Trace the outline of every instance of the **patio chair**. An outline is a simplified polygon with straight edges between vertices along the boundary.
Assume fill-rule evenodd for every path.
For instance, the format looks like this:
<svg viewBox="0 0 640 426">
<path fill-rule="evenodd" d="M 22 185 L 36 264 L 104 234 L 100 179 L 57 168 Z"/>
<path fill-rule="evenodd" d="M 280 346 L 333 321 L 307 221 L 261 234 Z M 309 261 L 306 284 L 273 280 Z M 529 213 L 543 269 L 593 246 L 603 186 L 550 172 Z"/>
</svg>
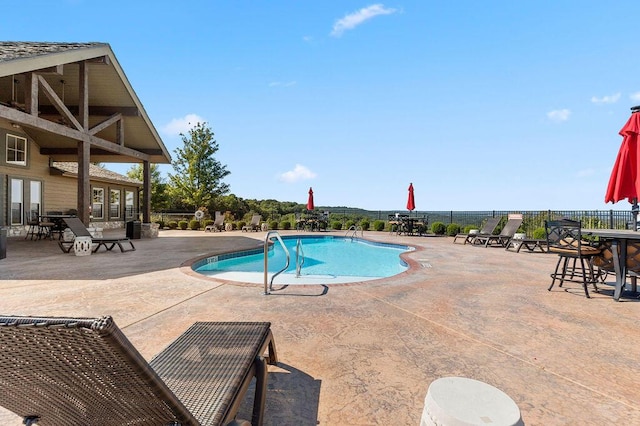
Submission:
<svg viewBox="0 0 640 426">
<path fill-rule="evenodd" d="M 469 233 L 460 233 L 455 236 L 453 242 L 455 243 L 458 238 L 463 238 L 463 244 L 472 243 L 476 236 L 480 235 L 485 236 L 492 235 L 495 229 L 498 225 L 502 217 L 488 217 L 485 223 L 479 231 L 479 232 L 473 234 Z"/>
<path fill-rule="evenodd" d="M 135 247 L 130 239 L 126 237 L 102 238 L 94 238 L 81 220 L 76 217 L 63 218 L 63 220 L 68 228 L 72 231 L 75 237 L 90 237 L 92 242 L 95 246 L 92 251 L 94 253 L 98 251 L 100 247 L 104 247 L 107 251 L 111 251 L 116 246 L 118 246 L 121 252 L 130 251 L 134 251 Z M 58 241 L 59 246 L 64 253 L 69 253 L 74 246 L 74 241 Z M 130 246 L 125 248 L 124 244 L 128 244 Z"/>
<path fill-rule="evenodd" d="M 214 223 L 206 226 L 205 228 L 205 232 L 209 231 L 224 231 L 224 221 L 225 215 L 220 212 L 215 212 L 215 219 Z"/>
<path fill-rule="evenodd" d="M 254 214 L 250 223 L 249 224 L 242 227 L 242 231 L 256 231 L 260 230 L 260 226 L 261 216 L 262 215 Z"/>
<path fill-rule="evenodd" d="M 497 235 L 482 235 L 478 234 L 473 240 L 473 244 L 480 245 L 487 247 L 494 244 L 504 248 L 508 247 L 509 243 L 523 222 L 523 218 L 522 214 L 509 214 L 507 222 L 501 232 Z"/>
<path fill-rule="evenodd" d="M 588 241 L 583 241 L 581 230 L 581 222 L 566 219 L 551 221 L 545 221 L 545 229 L 547 237 L 548 252 L 558 254 L 558 260 L 554 272 L 550 274 L 552 281 L 547 290 L 552 290 L 556 280 L 560 281 L 558 287 L 562 287 L 565 281 L 581 283 L 587 298 L 589 298 L 588 284 L 592 284 L 595 291 L 598 291 L 597 282 L 598 277 L 594 272 L 593 262 L 595 257 L 601 254 L 602 249 L 590 245 Z"/>
<path fill-rule="evenodd" d="M 147 363 L 109 316 L 98 318 L 51 318 L 0 316 L 0 405 L 22 417 L 25 425 L 186 425 L 223 425 L 233 421 L 252 381 L 256 378 L 252 417 L 252 425 L 262 425 L 266 393 L 267 371 L 266 363 L 275 365 L 277 361 L 274 342 L 269 322 L 196 322 L 165 349 Z"/>
</svg>

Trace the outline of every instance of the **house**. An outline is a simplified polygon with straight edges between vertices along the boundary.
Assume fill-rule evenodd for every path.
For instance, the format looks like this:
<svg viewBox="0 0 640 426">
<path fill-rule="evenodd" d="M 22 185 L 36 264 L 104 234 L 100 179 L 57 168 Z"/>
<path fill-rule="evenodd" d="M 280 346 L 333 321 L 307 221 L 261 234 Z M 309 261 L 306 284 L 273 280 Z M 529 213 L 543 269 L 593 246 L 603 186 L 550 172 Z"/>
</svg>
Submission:
<svg viewBox="0 0 640 426">
<path fill-rule="evenodd" d="M 83 222 L 104 222 L 107 227 L 121 225 L 140 213 L 143 222 L 150 222 L 151 163 L 170 163 L 170 156 L 108 44 L 96 43 L 0 42 L 0 226 L 10 227 L 12 231 L 25 229 L 28 217 L 50 211 L 74 210 Z M 94 163 L 142 163 L 144 178 L 142 183 L 97 167 Z"/>
</svg>

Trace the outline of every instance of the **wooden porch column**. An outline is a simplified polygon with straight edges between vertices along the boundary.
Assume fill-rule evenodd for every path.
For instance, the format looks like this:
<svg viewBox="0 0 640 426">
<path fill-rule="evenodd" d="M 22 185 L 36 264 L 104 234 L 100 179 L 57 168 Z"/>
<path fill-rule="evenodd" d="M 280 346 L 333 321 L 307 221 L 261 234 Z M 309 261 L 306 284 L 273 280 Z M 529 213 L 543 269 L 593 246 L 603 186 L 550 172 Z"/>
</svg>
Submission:
<svg viewBox="0 0 640 426">
<path fill-rule="evenodd" d="M 88 226 L 90 221 L 90 217 L 91 194 L 89 170 L 90 158 L 90 143 L 86 141 L 78 141 L 78 172 L 77 181 L 78 185 L 77 194 L 77 206 L 78 216 L 83 223 Z"/>
<path fill-rule="evenodd" d="M 143 218 L 142 223 L 150 223 L 151 203 L 151 169 L 149 161 L 143 161 L 143 196 L 141 210 L 142 210 Z"/>
</svg>

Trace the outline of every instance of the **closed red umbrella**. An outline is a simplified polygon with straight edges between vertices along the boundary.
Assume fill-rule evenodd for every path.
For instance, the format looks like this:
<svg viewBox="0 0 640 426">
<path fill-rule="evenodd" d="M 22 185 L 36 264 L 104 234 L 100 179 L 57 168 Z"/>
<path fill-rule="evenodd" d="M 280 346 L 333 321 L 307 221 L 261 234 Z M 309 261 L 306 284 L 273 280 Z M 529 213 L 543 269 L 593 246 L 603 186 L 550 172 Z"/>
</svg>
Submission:
<svg viewBox="0 0 640 426">
<path fill-rule="evenodd" d="M 315 209 L 314 203 L 313 192 L 312 188 L 310 187 L 308 194 L 309 194 L 307 205 L 307 210 L 309 210 L 310 211 Z"/>
<path fill-rule="evenodd" d="M 619 133 L 623 138 L 623 140 L 615 163 L 611 175 L 605 196 L 605 203 L 611 202 L 615 203 L 626 198 L 629 202 L 633 204 L 632 210 L 634 215 L 634 223 L 637 222 L 638 207 L 637 200 L 640 194 L 640 174 L 638 169 L 640 165 L 639 161 L 640 157 L 640 146 L 638 142 L 638 137 L 640 133 L 640 107 L 633 107 L 631 116 Z"/>
<path fill-rule="evenodd" d="M 407 210 L 412 211 L 415 209 L 414 189 L 412 183 L 410 183 L 408 190 L 409 191 L 407 205 Z"/>
</svg>

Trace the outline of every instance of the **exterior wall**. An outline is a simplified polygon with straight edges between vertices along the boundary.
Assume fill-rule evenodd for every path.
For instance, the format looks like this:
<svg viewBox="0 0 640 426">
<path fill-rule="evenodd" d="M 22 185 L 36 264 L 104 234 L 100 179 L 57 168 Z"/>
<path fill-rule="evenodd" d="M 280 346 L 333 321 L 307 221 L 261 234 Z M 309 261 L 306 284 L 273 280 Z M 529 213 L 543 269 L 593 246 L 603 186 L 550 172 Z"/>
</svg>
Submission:
<svg viewBox="0 0 640 426">
<path fill-rule="evenodd" d="M 41 198 L 41 213 L 52 211 L 66 212 L 77 209 L 77 177 L 51 174 L 51 169 L 49 165 L 49 157 L 40 154 L 38 145 L 19 129 L 8 129 L 0 127 L 0 226 L 9 226 L 9 235 L 25 235 L 27 229 L 26 214 L 30 200 L 23 198 L 24 222 L 22 226 L 10 226 L 11 203 L 10 196 L 11 190 L 10 186 L 11 178 L 23 179 L 25 182 L 38 181 L 42 183 Z M 124 227 L 125 221 L 133 219 L 125 216 L 126 191 L 132 191 L 134 195 L 133 200 L 133 209 L 134 219 L 138 219 L 139 204 L 137 187 L 126 183 L 108 182 L 92 179 L 90 182 L 91 188 L 103 188 L 105 196 L 104 211 L 104 218 L 91 218 L 92 226 L 107 229 Z M 26 166 L 11 165 L 6 162 L 6 133 L 17 136 L 27 138 L 27 162 Z M 110 217 L 109 197 L 112 189 L 120 192 L 120 217 Z M 27 190 L 25 197 L 30 196 Z"/>
</svg>

